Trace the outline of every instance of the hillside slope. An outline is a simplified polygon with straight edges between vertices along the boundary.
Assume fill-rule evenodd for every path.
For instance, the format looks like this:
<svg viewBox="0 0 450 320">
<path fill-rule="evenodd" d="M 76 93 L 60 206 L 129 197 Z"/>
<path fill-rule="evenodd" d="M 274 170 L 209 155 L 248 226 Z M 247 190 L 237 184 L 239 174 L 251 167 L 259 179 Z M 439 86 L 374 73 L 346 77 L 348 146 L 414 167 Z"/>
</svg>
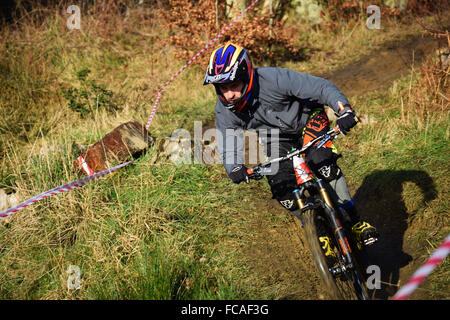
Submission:
<svg viewBox="0 0 450 320">
<path fill-rule="evenodd" d="M 271 198 L 266 180 L 234 186 L 220 164 L 173 164 L 160 143 L 132 165 L 78 189 L 50 197 L 0 221 L 0 299 L 322 299 L 321 286 L 295 221 Z M 297 24 L 282 29 L 290 32 L 272 53 L 272 64 L 327 77 L 347 94 L 363 120 L 349 135 L 335 140 L 344 157 L 339 160 L 364 217 L 378 227 L 382 235 L 378 247 L 373 248 L 373 259 L 381 266 L 383 286 L 376 295 L 380 299 L 388 299 L 449 232 L 449 136 L 448 71 L 439 67 L 433 39 L 420 37 L 424 30 L 406 19 L 383 20 L 383 30 L 367 30 L 364 16 L 355 16 L 347 22 L 333 27 Z M 133 120 L 144 123 L 154 103 L 156 91 L 186 63 L 179 53 L 193 55 L 194 45 L 186 49 L 178 36 L 200 31 L 196 44 L 211 39 L 200 23 L 186 24 L 182 16 L 168 15 L 181 21 L 173 29 L 164 4 L 157 10 L 151 5 L 123 10 L 122 2 L 101 1 L 83 7 L 82 30 L 69 30 L 66 23 L 69 15 L 57 3 L 53 9 L 41 7 L 2 27 L 0 48 L 0 188 L 22 200 L 81 177 L 72 164 L 81 152 L 121 124 Z M 204 130 L 213 127 L 215 97 L 214 89 L 202 85 L 205 65 L 195 63 L 166 88 L 150 129 L 152 136 L 161 141 L 180 128 L 192 134 L 195 121 L 201 121 Z M 444 262 L 414 295 L 422 299 L 448 299 L 448 262 Z M 68 285 L 70 266 L 79 266 L 81 287 L 75 290 Z M 275 48 L 263 43 L 252 46 L 260 55 Z M 284 49 L 283 42 L 295 47 L 300 54 L 292 57 Z M 267 23 L 262 19 L 254 19 L 263 37 Z M 208 14 L 212 34 L 216 32 L 214 14 Z M 197 14 L 198 21 L 205 22 L 204 13 L 192 8 Z"/>
</svg>

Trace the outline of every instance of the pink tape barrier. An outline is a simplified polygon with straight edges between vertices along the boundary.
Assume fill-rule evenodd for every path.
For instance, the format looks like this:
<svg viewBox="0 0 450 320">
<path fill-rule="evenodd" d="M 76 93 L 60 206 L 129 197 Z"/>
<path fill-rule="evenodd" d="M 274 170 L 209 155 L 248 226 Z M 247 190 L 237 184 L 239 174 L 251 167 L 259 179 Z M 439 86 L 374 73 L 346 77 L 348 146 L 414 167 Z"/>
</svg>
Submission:
<svg viewBox="0 0 450 320">
<path fill-rule="evenodd" d="M 0 218 L 4 218 L 25 208 L 41 200 L 54 195 L 64 192 L 79 188 L 92 181 L 97 180 L 102 177 L 110 173 L 126 166 L 134 162 L 134 160 L 124 163 L 97 173 L 88 176 L 70 183 L 65 184 L 44 192 L 25 201 L 15 206 L 4 211 L 0 212 Z"/>
<path fill-rule="evenodd" d="M 436 249 L 426 262 L 416 271 L 408 282 L 394 295 L 393 300 L 405 300 L 436 267 L 440 263 L 446 258 L 450 251 L 450 233 L 440 247 Z"/>
</svg>

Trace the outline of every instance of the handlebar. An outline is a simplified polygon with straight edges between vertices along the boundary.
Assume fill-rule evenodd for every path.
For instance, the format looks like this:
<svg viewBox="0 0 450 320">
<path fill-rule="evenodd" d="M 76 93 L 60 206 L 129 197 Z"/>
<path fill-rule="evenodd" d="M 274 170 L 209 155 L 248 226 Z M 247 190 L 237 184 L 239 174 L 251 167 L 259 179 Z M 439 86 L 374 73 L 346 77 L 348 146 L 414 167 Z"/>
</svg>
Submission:
<svg viewBox="0 0 450 320">
<path fill-rule="evenodd" d="M 317 145 L 317 149 L 321 147 L 328 141 L 333 140 L 341 133 L 338 126 L 336 126 L 326 133 L 312 140 L 307 144 L 300 149 L 290 152 L 285 156 L 273 159 L 269 161 L 261 163 L 255 167 L 247 169 L 247 174 L 249 179 L 254 179 L 258 180 L 264 175 L 271 171 L 266 170 L 270 165 L 274 163 L 288 160 L 292 158 L 305 152 L 317 142 L 320 141 Z M 248 179 L 246 182 L 248 183 Z"/>
</svg>

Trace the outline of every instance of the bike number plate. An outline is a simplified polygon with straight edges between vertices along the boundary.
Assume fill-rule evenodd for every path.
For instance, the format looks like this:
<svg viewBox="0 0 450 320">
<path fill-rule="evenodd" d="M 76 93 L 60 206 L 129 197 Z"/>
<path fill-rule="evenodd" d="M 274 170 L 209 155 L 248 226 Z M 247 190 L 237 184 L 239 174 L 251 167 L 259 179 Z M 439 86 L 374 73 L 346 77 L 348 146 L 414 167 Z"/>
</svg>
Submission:
<svg viewBox="0 0 450 320">
<path fill-rule="evenodd" d="M 311 171 L 307 165 L 303 157 L 295 156 L 293 158 L 293 164 L 297 181 L 297 184 L 301 185 L 302 184 L 312 179 L 313 175 Z"/>
</svg>

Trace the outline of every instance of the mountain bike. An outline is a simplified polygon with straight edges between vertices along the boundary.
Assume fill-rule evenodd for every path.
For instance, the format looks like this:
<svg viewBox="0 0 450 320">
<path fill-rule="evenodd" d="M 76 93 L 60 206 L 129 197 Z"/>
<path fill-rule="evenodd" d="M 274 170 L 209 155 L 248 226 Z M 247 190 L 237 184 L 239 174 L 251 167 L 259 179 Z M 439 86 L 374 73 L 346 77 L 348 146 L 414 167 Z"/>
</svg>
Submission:
<svg viewBox="0 0 450 320">
<path fill-rule="evenodd" d="M 333 299 L 355 299 L 366 300 L 370 299 L 366 285 L 365 273 L 363 268 L 367 263 L 367 257 L 364 250 L 364 246 L 359 243 L 353 238 L 350 225 L 346 222 L 345 218 L 340 210 L 336 210 L 337 206 L 333 204 L 325 188 L 323 181 L 310 170 L 304 158 L 307 150 L 317 143 L 317 148 L 321 147 L 328 141 L 335 139 L 340 133 L 337 126 L 325 134 L 314 139 L 300 149 L 294 149 L 285 156 L 261 163 L 255 167 L 247 169 L 248 179 L 259 180 L 262 176 L 270 174 L 272 164 L 283 161 L 293 161 L 298 186 L 293 192 L 301 213 L 295 217 L 299 218 L 304 231 L 305 239 L 328 294 Z"/>
</svg>

